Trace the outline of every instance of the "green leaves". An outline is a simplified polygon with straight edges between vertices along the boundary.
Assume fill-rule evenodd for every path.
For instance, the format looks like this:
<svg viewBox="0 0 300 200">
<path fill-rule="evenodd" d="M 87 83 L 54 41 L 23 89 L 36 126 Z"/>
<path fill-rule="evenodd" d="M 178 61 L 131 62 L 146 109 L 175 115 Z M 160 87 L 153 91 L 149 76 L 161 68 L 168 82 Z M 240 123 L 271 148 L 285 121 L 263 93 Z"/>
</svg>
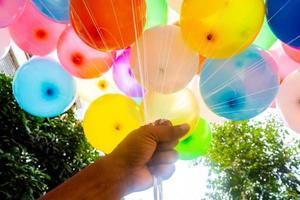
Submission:
<svg viewBox="0 0 300 200">
<path fill-rule="evenodd" d="M 16 103 L 12 94 L 11 83 L 11 78 L 4 75 L 0 75 L 0 199 L 34 199 L 38 197 L 48 190 L 53 188 L 98 158 L 99 156 L 98 152 L 89 145 L 85 139 L 81 125 L 75 118 L 72 110 L 56 118 L 47 119 L 37 118 L 29 115 L 19 108 L 18 104 Z"/>
<path fill-rule="evenodd" d="M 237 122 L 227 122 L 223 125 L 214 125 L 212 146 L 207 157 L 202 160 L 205 165 L 209 166 L 211 175 L 208 184 L 209 191 L 206 196 L 210 199 L 262 199 L 266 200 L 271 199 L 285 199 L 290 200 L 295 199 L 300 200 L 300 142 L 288 136 L 288 132 L 281 123 L 275 116 L 271 116 L 264 122 L 245 121 Z"/>
</svg>

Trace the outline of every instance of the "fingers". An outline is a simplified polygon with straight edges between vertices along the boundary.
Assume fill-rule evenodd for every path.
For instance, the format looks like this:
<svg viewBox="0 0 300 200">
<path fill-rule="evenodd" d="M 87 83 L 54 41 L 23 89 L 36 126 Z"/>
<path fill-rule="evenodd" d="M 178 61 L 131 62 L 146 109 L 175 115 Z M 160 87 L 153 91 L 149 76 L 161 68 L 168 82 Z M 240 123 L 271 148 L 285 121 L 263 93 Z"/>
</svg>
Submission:
<svg viewBox="0 0 300 200">
<path fill-rule="evenodd" d="M 174 163 L 178 160 L 179 156 L 177 152 L 173 150 L 169 150 L 171 151 L 167 151 L 159 152 L 155 153 L 150 162 L 149 161 L 149 165 L 157 165 L 166 164 L 170 164 Z"/>
<path fill-rule="evenodd" d="M 157 151 L 164 151 L 174 149 L 179 142 L 179 140 L 174 140 L 170 142 L 160 143 L 157 147 Z"/>
<path fill-rule="evenodd" d="M 160 164 L 162 165 L 158 165 L 149 167 L 149 169 L 152 175 L 154 175 L 154 176 L 162 178 L 164 180 L 168 179 L 174 174 L 175 170 L 175 166 L 172 164 Z"/>
<path fill-rule="evenodd" d="M 141 128 L 144 129 L 142 132 L 153 139 L 158 143 L 166 142 L 170 142 L 174 140 L 177 140 L 186 134 L 189 130 L 189 126 L 188 124 L 184 124 L 176 126 L 165 125 L 164 124 L 160 125 L 147 125 Z"/>
</svg>

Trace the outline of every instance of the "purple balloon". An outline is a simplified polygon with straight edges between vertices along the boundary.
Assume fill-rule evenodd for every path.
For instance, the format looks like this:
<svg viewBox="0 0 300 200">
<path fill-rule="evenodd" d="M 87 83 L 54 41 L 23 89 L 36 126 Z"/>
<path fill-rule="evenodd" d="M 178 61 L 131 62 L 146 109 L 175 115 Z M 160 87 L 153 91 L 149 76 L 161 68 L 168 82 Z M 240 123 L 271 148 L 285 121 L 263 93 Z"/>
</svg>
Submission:
<svg viewBox="0 0 300 200">
<path fill-rule="evenodd" d="M 125 93 L 127 95 L 131 97 L 141 97 L 143 96 L 143 92 L 141 87 L 133 75 L 130 66 L 130 49 L 126 49 L 115 61 L 113 65 L 113 77 L 115 82 L 119 89 Z"/>
</svg>

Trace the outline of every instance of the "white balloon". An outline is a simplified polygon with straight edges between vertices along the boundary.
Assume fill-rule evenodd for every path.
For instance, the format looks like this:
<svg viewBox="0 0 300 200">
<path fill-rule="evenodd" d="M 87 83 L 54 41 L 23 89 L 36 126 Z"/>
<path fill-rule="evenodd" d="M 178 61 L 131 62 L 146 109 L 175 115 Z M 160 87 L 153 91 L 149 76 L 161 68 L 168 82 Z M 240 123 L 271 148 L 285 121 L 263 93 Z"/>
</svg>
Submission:
<svg viewBox="0 0 300 200">
<path fill-rule="evenodd" d="M 171 8 L 178 12 L 180 12 L 183 0 L 168 0 L 168 3 Z"/>
</svg>

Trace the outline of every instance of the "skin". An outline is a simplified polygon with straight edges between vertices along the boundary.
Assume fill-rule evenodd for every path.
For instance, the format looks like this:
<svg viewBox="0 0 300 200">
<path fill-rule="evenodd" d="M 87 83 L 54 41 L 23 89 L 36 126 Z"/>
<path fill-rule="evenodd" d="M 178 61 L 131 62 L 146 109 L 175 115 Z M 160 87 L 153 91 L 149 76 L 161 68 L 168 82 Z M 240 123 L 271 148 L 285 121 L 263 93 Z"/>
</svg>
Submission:
<svg viewBox="0 0 300 200">
<path fill-rule="evenodd" d="M 78 173 L 56 188 L 39 199 L 44 200 L 48 200 L 52 199 L 59 200 L 61 199 L 84 200 L 103 199 L 108 200 L 118 200 L 128 194 L 150 188 L 153 184 L 153 176 L 158 176 L 164 180 L 171 177 L 175 170 L 174 164 L 178 158 L 178 154 L 174 149 L 180 138 L 186 134 L 189 130 L 189 126 L 185 124 L 178 126 L 173 126 L 170 121 L 160 120 L 152 124 L 141 127 L 129 134 L 125 140 L 117 146 L 117 148 L 110 154 L 92 164 Z"/>
</svg>

